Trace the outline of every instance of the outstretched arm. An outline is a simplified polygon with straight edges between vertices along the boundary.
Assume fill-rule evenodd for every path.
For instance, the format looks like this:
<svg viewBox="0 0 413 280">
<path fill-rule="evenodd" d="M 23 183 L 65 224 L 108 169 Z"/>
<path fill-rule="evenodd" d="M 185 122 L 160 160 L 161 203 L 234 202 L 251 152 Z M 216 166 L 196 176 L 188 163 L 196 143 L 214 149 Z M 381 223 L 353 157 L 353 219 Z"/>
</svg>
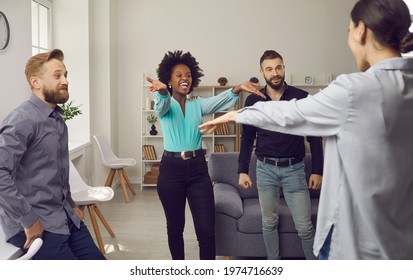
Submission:
<svg viewBox="0 0 413 280">
<path fill-rule="evenodd" d="M 257 95 L 259 95 L 265 98 L 263 94 L 259 91 L 257 89 L 258 84 L 249 82 L 245 82 L 223 92 L 218 95 L 207 98 L 201 98 L 202 115 L 206 115 L 226 110 L 234 106 L 238 100 L 240 91 L 245 91 Z"/>
<path fill-rule="evenodd" d="M 155 95 L 155 100 L 154 98 L 155 104 L 154 109 L 156 114 L 160 117 L 161 117 L 166 114 L 169 110 L 170 106 L 170 96 L 168 92 L 167 87 L 165 84 L 160 81 L 149 78 L 151 77 L 146 77 L 146 80 L 152 84 L 150 85 L 148 89 L 152 92 L 157 92 Z"/>
<path fill-rule="evenodd" d="M 337 134 L 345 123 L 350 105 L 349 100 L 349 91 L 351 91 L 351 86 L 345 78 L 337 80 L 321 92 L 300 100 L 257 102 L 254 106 L 246 107 L 237 111 L 230 112 L 216 119 L 201 125 L 200 129 L 202 133 L 211 133 L 220 125 L 231 122 L 247 124 L 273 131 L 304 136 L 310 135 L 315 136 L 329 136 Z"/>
<path fill-rule="evenodd" d="M 229 123 L 235 122 L 237 113 L 237 111 L 231 111 L 211 121 L 205 123 L 199 126 L 201 133 L 205 134 L 212 134 L 219 126 L 224 124 Z"/>
</svg>

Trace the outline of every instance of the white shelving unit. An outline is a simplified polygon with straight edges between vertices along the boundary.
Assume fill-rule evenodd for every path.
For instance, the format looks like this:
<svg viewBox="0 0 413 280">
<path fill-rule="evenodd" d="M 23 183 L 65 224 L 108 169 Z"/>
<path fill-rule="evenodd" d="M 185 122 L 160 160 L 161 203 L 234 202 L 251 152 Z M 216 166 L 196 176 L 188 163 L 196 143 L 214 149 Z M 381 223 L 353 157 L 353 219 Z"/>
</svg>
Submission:
<svg viewBox="0 0 413 280">
<path fill-rule="evenodd" d="M 289 74 L 286 78 L 287 83 L 292 86 L 302 89 L 308 92 L 312 95 L 316 94 L 318 92 L 329 85 L 335 77 L 330 73 L 326 73 L 328 74 L 305 75 L 298 75 L 300 74 L 295 75 Z"/>
<path fill-rule="evenodd" d="M 162 130 L 159 121 L 155 124 L 158 135 L 150 135 L 149 133 L 151 125 L 146 120 L 147 116 L 156 112 L 151 108 L 146 108 L 148 104 L 147 97 L 152 101 L 155 95 L 148 90 L 149 84 L 144 81 L 142 84 L 141 105 L 142 103 L 141 114 L 141 128 L 140 132 L 141 138 L 141 145 L 153 145 L 155 150 L 157 159 L 155 160 L 148 160 L 144 158 L 144 154 L 141 146 L 139 153 L 139 157 L 141 160 L 141 176 L 142 180 L 141 185 L 141 189 L 145 187 L 155 187 L 157 184 L 152 184 L 144 183 L 144 175 L 151 170 L 152 164 L 159 164 L 164 150 L 163 147 L 163 141 Z M 224 135 L 203 135 L 203 148 L 206 148 L 207 152 L 206 156 L 207 160 L 213 151 L 216 144 L 223 146 L 226 152 L 239 151 L 239 125 L 232 124 L 228 126 L 228 134 Z M 233 86 L 200 86 L 194 90 L 191 95 L 193 97 L 199 96 L 205 98 L 220 94 L 222 92 L 232 87 Z M 202 117 L 204 122 L 212 119 L 224 113 L 223 112 L 213 114 Z M 239 103 L 244 101 L 240 100 L 234 108 L 230 108 L 230 110 L 239 108 Z M 151 101 L 149 104 L 153 104 Z"/>
</svg>

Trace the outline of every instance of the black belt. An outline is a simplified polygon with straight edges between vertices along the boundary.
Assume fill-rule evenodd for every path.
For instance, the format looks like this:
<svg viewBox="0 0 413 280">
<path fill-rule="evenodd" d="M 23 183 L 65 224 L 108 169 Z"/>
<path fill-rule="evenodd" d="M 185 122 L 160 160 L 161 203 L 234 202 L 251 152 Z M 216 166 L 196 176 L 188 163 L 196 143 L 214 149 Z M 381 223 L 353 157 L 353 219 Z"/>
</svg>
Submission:
<svg viewBox="0 0 413 280">
<path fill-rule="evenodd" d="M 302 158 L 294 158 L 286 160 L 273 160 L 268 158 L 262 157 L 257 157 L 260 161 L 265 163 L 273 165 L 277 167 L 287 167 L 291 165 L 296 164 L 302 161 L 304 159 Z"/>
<path fill-rule="evenodd" d="M 164 156 L 176 158 L 181 158 L 184 160 L 188 160 L 197 157 L 203 156 L 205 155 L 205 151 L 202 149 L 197 149 L 199 150 L 190 151 L 174 152 L 170 152 L 165 150 L 163 154 Z"/>
</svg>

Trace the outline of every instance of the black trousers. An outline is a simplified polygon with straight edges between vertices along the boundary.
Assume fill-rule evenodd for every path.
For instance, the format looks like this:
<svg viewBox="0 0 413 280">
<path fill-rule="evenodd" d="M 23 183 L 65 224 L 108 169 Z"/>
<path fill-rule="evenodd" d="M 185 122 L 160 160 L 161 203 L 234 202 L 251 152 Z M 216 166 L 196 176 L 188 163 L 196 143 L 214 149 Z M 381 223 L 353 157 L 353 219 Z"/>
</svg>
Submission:
<svg viewBox="0 0 413 280">
<path fill-rule="evenodd" d="M 194 223 L 197 238 L 199 245 L 200 251 L 199 255 L 200 259 L 215 259 L 215 220 L 214 199 L 212 183 L 208 171 L 206 162 L 204 156 L 198 157 L 188 160 L 163 156 L 160 166 L 160 173 L 158 177 L 157 187 L 158 193 L 160 199 L 165 213 L 167 224 L 168 244 L 173 260 L 180 260 L 185 259 L 183 234 L 185 223 L 185 214 L 186 200 L 188 200 Z"/>
<path fill-rule="evenodd" d="M 67 216 L 70 235 L 66 235 L 48 232 L 49 231 L 44 231 L 42 236 L 43 244 L 39 250 L 32 259 L 35 260 L 106 260 L 106 257 L 100 252 L 88 230 L 84 223 L 82 221 L 79 229 L 75 226 L 71 219 Z M 22 249 L 26 239 L 24 231 L 21 232 L 9 239 L 8 242 Z"/>
</svg>

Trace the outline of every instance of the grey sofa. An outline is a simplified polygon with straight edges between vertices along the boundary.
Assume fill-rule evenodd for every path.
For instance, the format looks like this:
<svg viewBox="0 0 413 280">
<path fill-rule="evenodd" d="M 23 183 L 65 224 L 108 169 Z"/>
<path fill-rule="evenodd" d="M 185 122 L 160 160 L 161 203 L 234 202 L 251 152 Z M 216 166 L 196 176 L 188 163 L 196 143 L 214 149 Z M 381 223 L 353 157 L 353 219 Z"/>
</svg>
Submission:
<svg viewBox="0 0 413 280">
<path fill-rule="evenodd" d="M 216 252 L 217 256 L 256 257 L 266 257 L 266 251 L 262 235 L 261 214 L 258 197 L 258 192 L 256 186 L 256 157 L 252 154 L 250 166 L 250 177 L 253 183 L 252 188 L 244 189 L 238 185 L 238 176 L 237 172 L 238 164 L 238 152 L 230 152 L 228 153 L 213 153 L 209 158 L 208 165 L 211 178 L 214 183 L 214 189 L 216 220 Z M 301 242 L 295 229 L 292 217 L 284 199 L 281 197 L 280 202 L 279 223 L 278 227 L 280 244 L 280 254 L 282 259 L 295 258 L 304 258 Z M 310 190 L 310 194 L 312 207 L 312 220 L 315 227 L 316 224 L 317 213 L 319 197 L 319 191 Z M 311 157 L 306 157 L 305 159 L 307 182 L 310 175 L 311 169 Z"/>
</svg>

